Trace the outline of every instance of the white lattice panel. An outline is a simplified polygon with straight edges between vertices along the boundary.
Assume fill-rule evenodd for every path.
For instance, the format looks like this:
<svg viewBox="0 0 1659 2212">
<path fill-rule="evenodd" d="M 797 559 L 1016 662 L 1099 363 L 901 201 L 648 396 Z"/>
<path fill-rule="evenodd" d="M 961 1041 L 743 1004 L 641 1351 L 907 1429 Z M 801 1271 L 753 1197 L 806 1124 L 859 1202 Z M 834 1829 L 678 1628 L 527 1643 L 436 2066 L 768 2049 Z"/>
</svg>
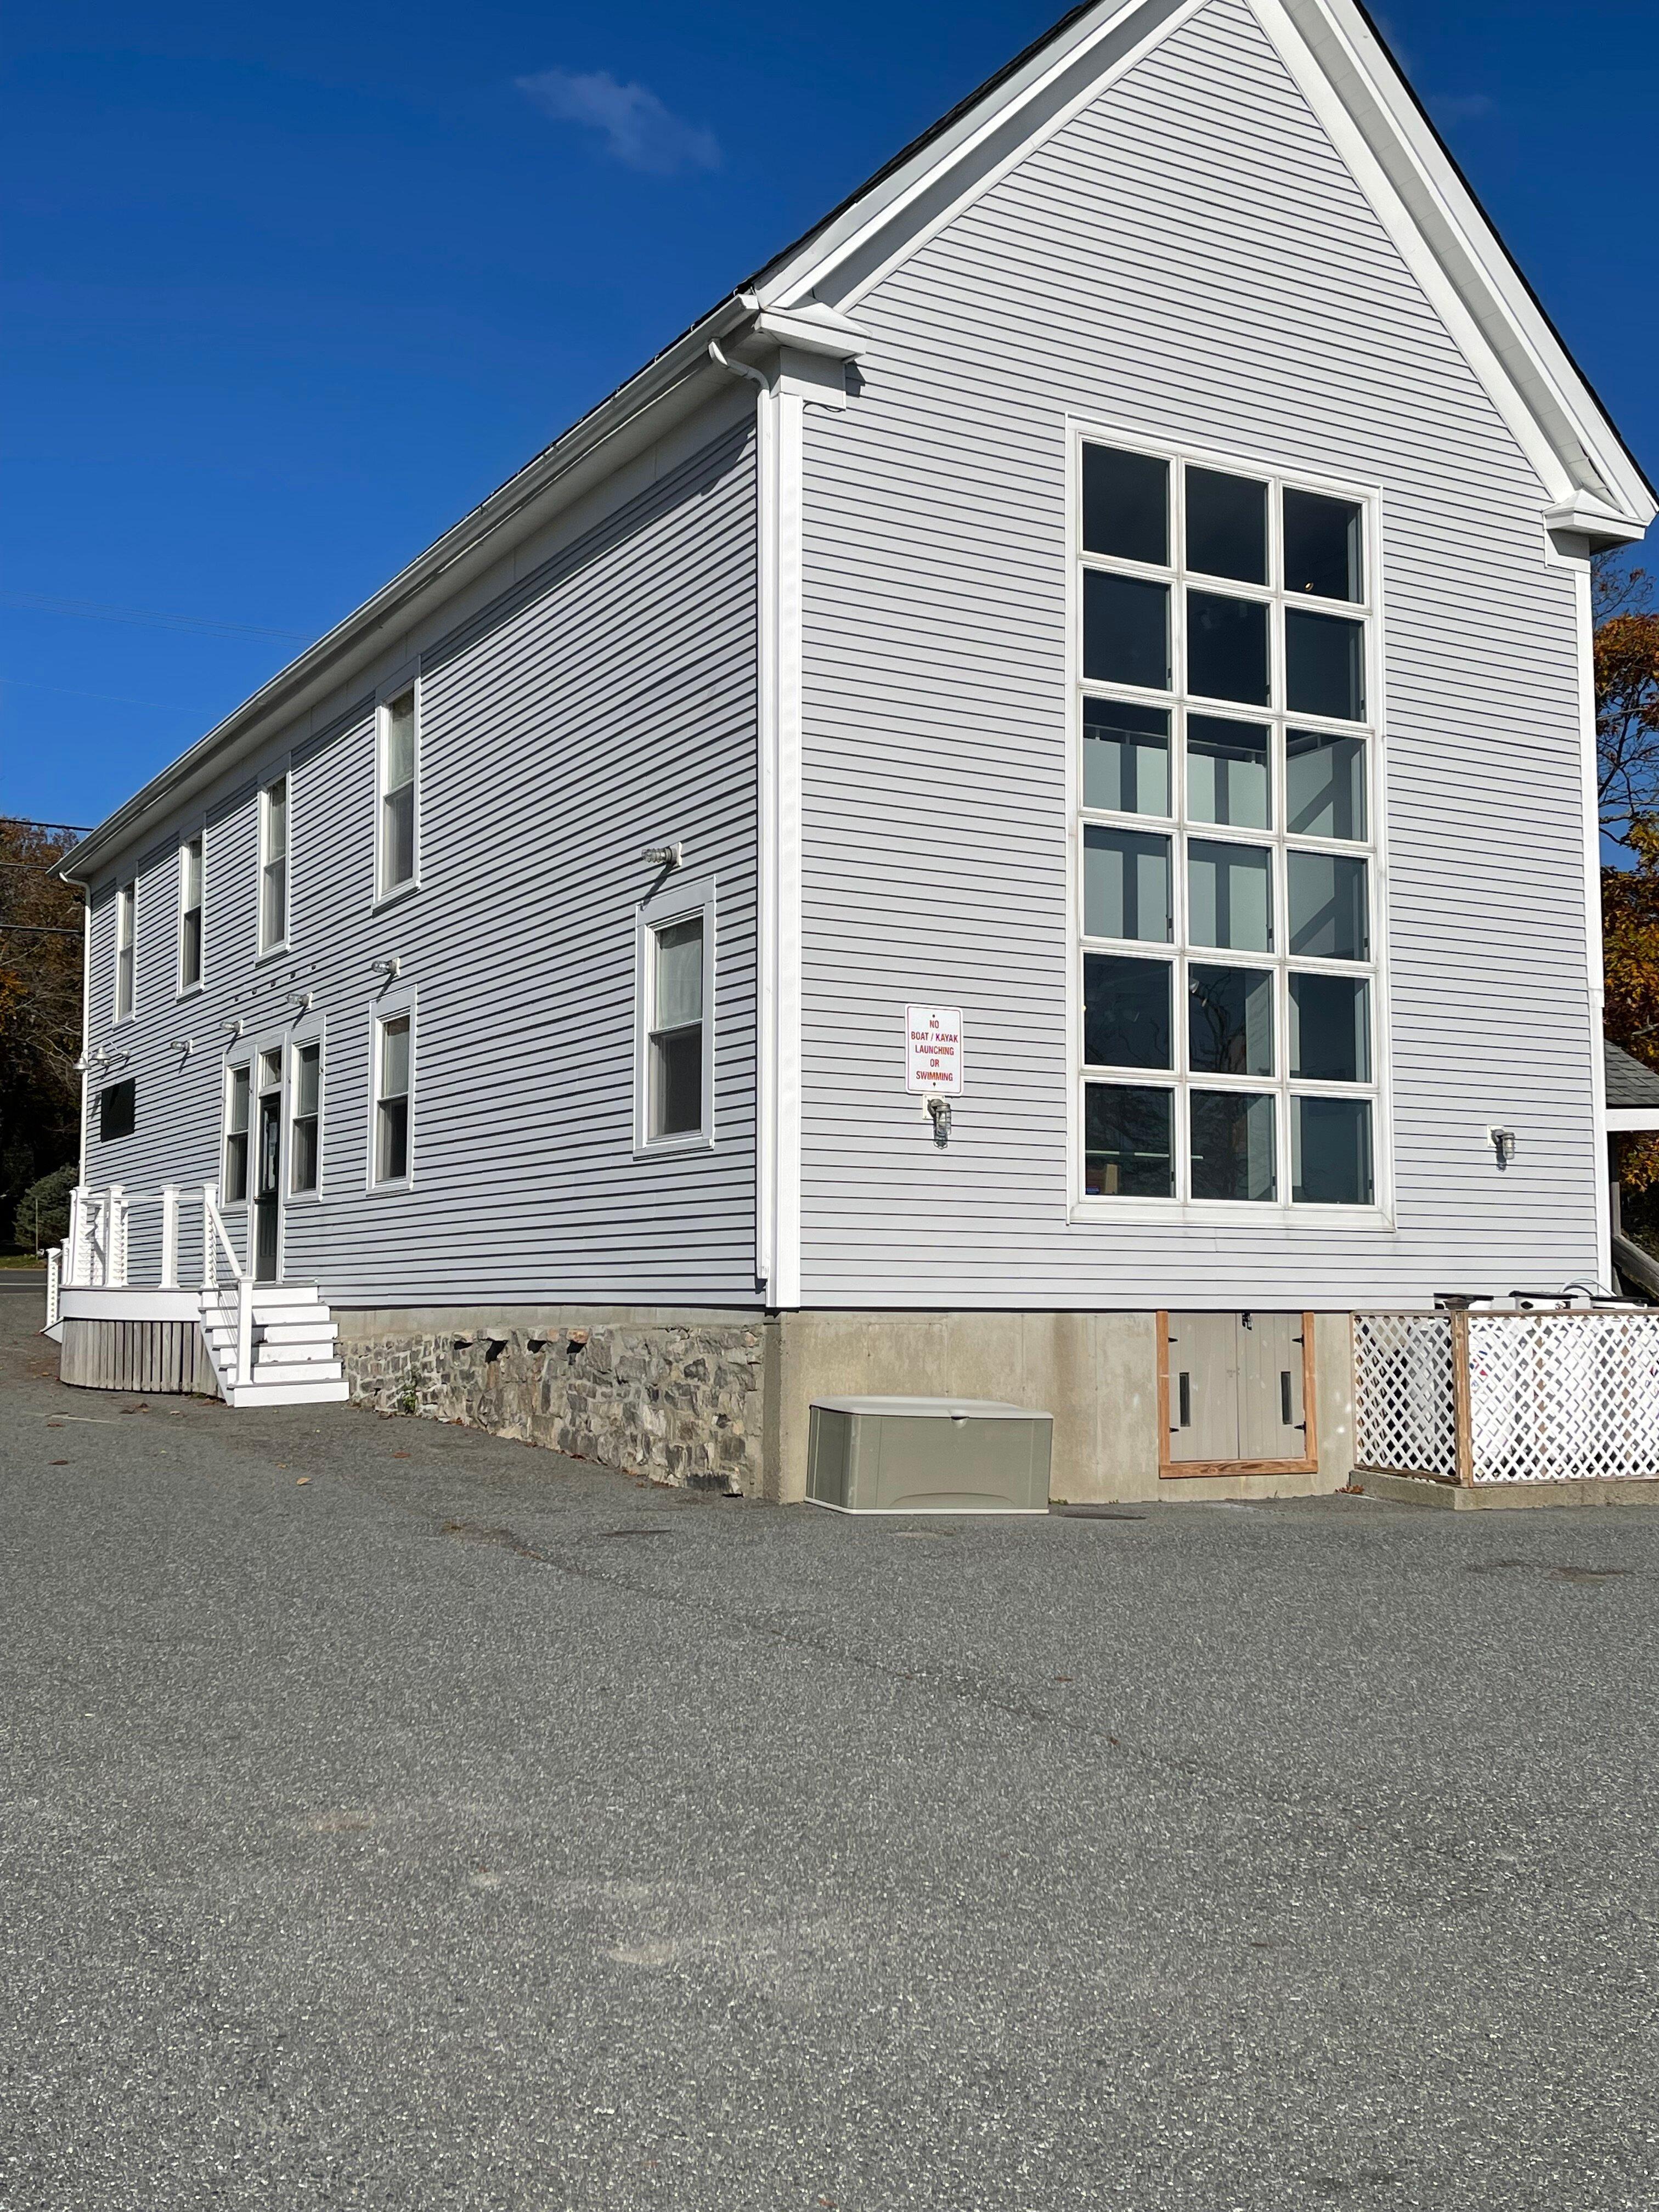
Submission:
<svg viewBox="0 0 1659 2212">
<path fill-rule="evenodd" d="M 1449 1315 L 1360 1314 L 1354 1316 L 1356 1464 L 1359 1468 L 1390 1469 L 1455 1480 L 1456 1456 L 1451 1320 Z"/>
<path fill-rule="evenodd" d="M 1582 1312 L 1469 1315 L 1470 1398 L 1474 1480 L 1478 1483 L 1659 1478 L 1659 1314 Z"/>
</svg>

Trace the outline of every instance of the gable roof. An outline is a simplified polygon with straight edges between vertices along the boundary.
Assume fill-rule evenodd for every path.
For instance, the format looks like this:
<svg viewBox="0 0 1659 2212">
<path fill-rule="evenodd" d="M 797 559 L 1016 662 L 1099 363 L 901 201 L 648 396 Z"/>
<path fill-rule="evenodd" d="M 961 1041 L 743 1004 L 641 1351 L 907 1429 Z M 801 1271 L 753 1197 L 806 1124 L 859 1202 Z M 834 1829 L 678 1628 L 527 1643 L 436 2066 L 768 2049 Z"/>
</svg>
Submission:
<svg viewBox="0 0 1659 2212">
<path fill-rule="evenodd" d="M 739 342 L 746 334 L 854 356 L 859 335 L 848 315 L 866 292 L 961 209 L 1211 0 L 1084 0 L 693 325 L 81 842 L 59 872 L 82 883 L 113 861 L 162 808 L 182 803 L 279 726 L 306 711 L 381 648 L 388 627 L 430 590 L 450 587 L 603 476 L 642 440 L 641 421 L 694 406 L 721 374 L 708 361 L 708 344 Z M 1644 532 L 1659 501 L 1407 82 L 1360 0 L 1245 0 L 1533 463 L 1549 495 L 1543 521 L 1593 544 L 1631 541 Z"/>
</svg>

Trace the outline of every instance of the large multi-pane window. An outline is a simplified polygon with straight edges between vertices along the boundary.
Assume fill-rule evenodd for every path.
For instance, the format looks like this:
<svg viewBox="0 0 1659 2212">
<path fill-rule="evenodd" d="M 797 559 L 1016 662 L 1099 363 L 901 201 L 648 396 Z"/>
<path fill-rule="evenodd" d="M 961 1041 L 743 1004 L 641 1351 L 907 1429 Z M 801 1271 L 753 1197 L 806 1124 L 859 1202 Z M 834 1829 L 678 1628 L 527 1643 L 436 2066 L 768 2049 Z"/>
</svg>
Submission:
<svg viewBox="0 0 1659 2212">
<path fill-rule="evenodd" d="M 1369 691 L 1374 602 L 1363 502 L 1258 476 L 1092 442 L 1083 447 L 1081 495 L 1081 921 L 1084 1193 L 1104 1198 L 1366 1206 L 1375 1202 L 1377 1098 L 1375 740 Z"/>
</svg>

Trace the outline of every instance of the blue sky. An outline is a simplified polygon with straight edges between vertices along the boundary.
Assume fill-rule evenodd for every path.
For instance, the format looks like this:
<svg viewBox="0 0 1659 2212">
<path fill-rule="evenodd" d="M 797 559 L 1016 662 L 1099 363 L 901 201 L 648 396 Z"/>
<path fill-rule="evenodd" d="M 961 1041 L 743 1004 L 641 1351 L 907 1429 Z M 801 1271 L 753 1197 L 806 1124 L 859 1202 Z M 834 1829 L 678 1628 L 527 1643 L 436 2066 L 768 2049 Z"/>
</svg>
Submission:
<svg viewBox="0 0 1659 2212">
<path fill-rule="evenodd" d="M 739 279 L 1054 19 L 1059 0 L 841 0 L 834 9 L 775 9 L 749 0 L 639 1 L 624 11 L 477 0 L 465 9 L 374 0 L 262 9 L 20 0 L 11 13 L 3 183 L 11 252 L 5 276 L 0 595 L 0 807 L 90 823 L 194 738 Z M 1659 89 L 1659 14 L 1648 0 L 1391 0 L 1385 25 L 1460 160 L 1650 475 L 1659 476 L 1659 309 L 1650 140 Z"/>
</svg>

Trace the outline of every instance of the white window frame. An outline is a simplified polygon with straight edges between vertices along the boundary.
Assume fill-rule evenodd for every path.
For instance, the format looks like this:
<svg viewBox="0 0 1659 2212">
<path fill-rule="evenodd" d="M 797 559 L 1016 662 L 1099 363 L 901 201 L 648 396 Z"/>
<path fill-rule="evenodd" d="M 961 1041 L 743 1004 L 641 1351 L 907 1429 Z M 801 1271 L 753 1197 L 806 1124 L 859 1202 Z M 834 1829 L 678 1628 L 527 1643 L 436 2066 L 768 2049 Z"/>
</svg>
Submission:
<svg viewBox="0 0 1659 2212">
<path fill-rule="evenodd" d="M 422 684 L 417 667 L 403 672 L 397 679 L 379 689 L 374 719 L 374 893 L 371 910 L 375 911 L 408 897 L 421 887 L 421 840 Z M 414 698 L 412 870 L 410 876 L 392 885 L 386 882 L 385 803 L 387 797 L 386 767 L 392 705 L 408 695 Z"/>
<path fill-rule="evenodd" d="M 137 890 L 137 878 L 134 875 L 118 884 L 115 904 L 114 965 L 112 990 L 112 1025 L 118 1025 L 132 1018 L 136 1009 Z"/>
<path fill-rule="evenodd" d="M 205 914 L 207 872 L 205 822 L 200 822 L 180 839 L 178 863 L 178 895 L 176 996 L 183 998 L 198 994 L 204 987 L 206 951 Z M 194 847 L 199 850 L 199 890 L 198 945 L 198 975 L 192 982 L 185 975 L 185 919 L 188 911 L 185 902 L 190 850 Z"/>
<path fill-rule="evenodd" d="M 1127 425 L 1069 417 L 1067 487 L 1068 1162 L 1071 1220 L 1222 1225 L 1391 1230 L 1394 1225 L 1393 1138 L 1389 1043 L 1388 893 L 1382 487 L 1335 479 L 1261 456 L 1178 446 Z M 1268 706 L 1190 696 L 1193 713 L 1270 726 L 1273 826 L 1269 831 L 1189 820 L 1186 813 L 1184 589 L 1188 586 L 1278 607 L 1287 605 L 1364 622 L 1365 720 L 1352 723 L 1289 709 L 1286 705 L 1281 620 L 1270 619 Z M 1085 955 L 1091 952 L 1170 963 L 1270 969 L 1274 975 L 1274 1075 L 1272 1079 L 1188 1073 L 1184 997 L 1171 986 L 1172 1068 L 1101 1072 L 1085 1061 Z M 1091 822 L 1170 839 L 1174 916 L 1170 941 L 1085 939 L 1083 908 L 1085 828 Z M 1170 1197 L 1092 1195 L 1085 1191 L 1086 1088 L 1091 1081 L 1172 1091 L 1176 1194 Z M 1083 807 L 1084 698 L 1107 696 L 1170 711 L 1170 815 L 1160 817 Z M 1170 691 L 1083 678 L 1083 577 L 1090 568 L 1170 585 Z M 1170 465 L 1169 562 L 1162 566 L 1083 552 L 1082 466 L 1085 445 L 1112 447 L 1160 459 Z M 1272 849 L 1274 951 L 1262 954 L 1187 944 L 1184 845 L 1186 838 Z M 1190 1195 L 1191 1151 L 1187 1101 L 1194 1090 L 1271 1094 L 1275 1098 L 1275 1197 L 1270 1200 L 1195 1199 Z M 1269 584 L 1259 586 L 1185 568 L 1183 505 L 1179 489 L 1182 465 L 1248 477 L 1267 486 Z M 1367 977 L 1370 984 L 1371 1079 L 1368 1084 L 1324 1084 L 1289 1075 L 1288 976 L 1291 970 Z M 1291 849 L 1365 859 L 1370 876 L 1370 960 L 1361 964 L 1290 953 L 1284 855 Z M 1293 836 L 1284 828 L 1285 731 L 1290 726 L 1365 740 L 1367 837 L 1363 842 Z M 1369 1206 L 1292 1201 L 1292 1098 L 1301 1096 L 1364 1097 L 1371 1103 L 1372 1199 Z M 1363 600 L 1316 600 L 1284 590 L 1280 493 L 1286 488 L 1358 503 L 1362 512 Z"/>
<path fill-rule="evenodd" d="M 716 1023 L 715 1016 L 717 878 L 708 877 L 669 883 L 635 908 L 635 1066 L 634 1152 L 638 1158 L 714 1150 L 716 1143 L 715 1113 Z M 702 1036 L 701 1127 L 698 1130 L 670 1136 L 651 1135 L 651 1036 L 654 1026 L 655 935 L 662 928 L 695 918 L 702 919 Z"/>
<path fill-rule="evenodd" d="M 258 800 L 257 943 L 259 960 L 283 954 L 289 949 L 292 937 L 293 912 L 294 781 L 290 766 L 286 761 L 260 781 Z M 268 937 L 265 933 L 266 905 L 265 895 L 266 871 L 274 857 L 270 841 L 273 791 L 280 785 L 284 787 L 283 930 L 280 936 Z"/>
<path fill-rule="evenodd" d="M 365 1189 L 374 1194 L 401 1194 L 414 1188 L 416 1158 L 418 1022 L 416 992 L 408 988 L 387 993 L 375 1002 L 370 1014 Z M 378 1176 L 380 1113 L 385 1029 L 387 1024 L 405 1018 L 409 1024 L 409 1060 L 406 1170 L 403 1176 L 382 1179 Z"/>
<path fill-rule="evenodd" d="M 234 1050 L 226 1057 L 222 1081 L 221 1136 L 219 1152 L 219 1201 L 222 1210 L 245 1208 L 251 1204 L 254 1177 L 254 1146 L 257 1126 L 258 1082 L 256 1071 L 258 1054 L 252 1039 L 238 1038 Z M 249 1109 L 246 1139 L 242 1194 L 234 1199 L 228 1195 L 228 1146 L 233 1133 L 230 1121 L 230 1107 L 234 1091 L 234 1077 L 239 1071 L 247 1075 Z"/>
<path fill-rule="evenodd" d="M 319 1017 L 308 1014 L 289 1030 L 285 1045 L 284 1085 L 284 1145 L 283 1206 L 315 1204 L 321 1200 L 324 1190 L 324 1146 L 326 1121 L 326 1094 L 328 1064 L 325 1024 Z M 298 1057 L 302 1048 L 315 1046 L 319 1053 L 317 1121 L 317 1181 L 311 1188 L 297 1188 L 293 1180 L 296 1152 L 295 1137 L 299 1096 L 297 1076 Z"/>
</svg>

